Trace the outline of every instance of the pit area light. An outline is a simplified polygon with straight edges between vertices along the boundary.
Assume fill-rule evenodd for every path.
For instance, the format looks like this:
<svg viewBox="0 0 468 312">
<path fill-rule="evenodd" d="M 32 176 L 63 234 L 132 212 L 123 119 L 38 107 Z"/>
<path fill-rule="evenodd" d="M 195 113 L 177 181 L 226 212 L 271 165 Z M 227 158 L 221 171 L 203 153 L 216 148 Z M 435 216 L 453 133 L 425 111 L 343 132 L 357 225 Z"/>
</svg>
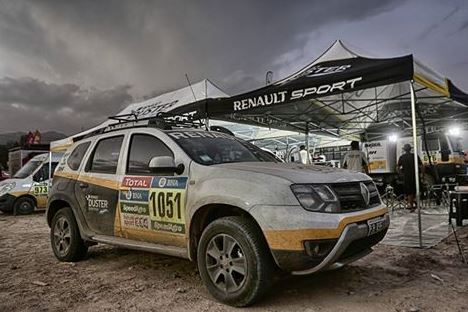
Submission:
<svg viewBox="0 0 468 312">
<path fill-rule="evenodd" d="M 395 143 L 398 139 L 398 135 L 394 133 L 393 133 L 388 136 L 388 140 L 393 143 Z"/>
<path fill-rule="evenodd" d="M 448 130 L 448 134 L 451 136 L 460 136 L 461 132 L 461 130 L 459 126 L 450 126 Z"/>
</svg>

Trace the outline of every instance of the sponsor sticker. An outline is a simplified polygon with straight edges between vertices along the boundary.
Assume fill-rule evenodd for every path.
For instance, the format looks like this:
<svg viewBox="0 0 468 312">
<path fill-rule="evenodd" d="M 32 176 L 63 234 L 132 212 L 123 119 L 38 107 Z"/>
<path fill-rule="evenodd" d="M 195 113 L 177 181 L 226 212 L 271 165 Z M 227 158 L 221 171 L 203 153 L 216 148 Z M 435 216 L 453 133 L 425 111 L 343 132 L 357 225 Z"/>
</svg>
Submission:
<svg viewBox="0 0 468 312">
<path fill-rule="evenodd" d="M 157 231 L 161 231 L 170 232 L 174 233 L 181 234 L 185 233 L 185 224 L 180 224 L 168 222 L 156 221 L 152 220 L 151 223 L 151 229 Z"/>
<path fill-rule="evenodd" d="M 154 177 L 151 188 L 149 192 L 149 210 L 152 230 L 159 231 L 163 231 L 181 234 L 185 233 L 185 218 L 187 177 Z"/>
<path fill-rule="evenodd" d="M 151 188 L 159 188 L 178 189 L 185 189 L 186 187 L 187 181 L 187 177 L 155 177 L 153 180 Z"/>
<path fill-rule="evenodd" d="M 152 177 L 139 177 L 131 176 L 127 176 L 123 178 L 122 185 L 123 187 L 138 188 L 149 188 L 151 185 Z"/>
<path fill-rule="evenodd" d="M 145 215 L 149 215 L 149 209 L 147 204 L 135 203 L 120 202 L 120 208 L 122 213 L 131 214 Z"/>
<path fill-rule="evenodd" d="M 120 200 L 123 201 L 131 201 L 144 202 L 148 202 L 148 197 L 149 191 L 147 190 L 137 190 L 132 189 L 128 190 L 122 190 L 120 193 Z"/>
<path fill-rule="evenodd" d="M 128 214 L 122 214 L 122 227 L 126 228 L 143 229 L 150 229 L 150 221 L 148 216 L 144 216 Z"/>
</svg>

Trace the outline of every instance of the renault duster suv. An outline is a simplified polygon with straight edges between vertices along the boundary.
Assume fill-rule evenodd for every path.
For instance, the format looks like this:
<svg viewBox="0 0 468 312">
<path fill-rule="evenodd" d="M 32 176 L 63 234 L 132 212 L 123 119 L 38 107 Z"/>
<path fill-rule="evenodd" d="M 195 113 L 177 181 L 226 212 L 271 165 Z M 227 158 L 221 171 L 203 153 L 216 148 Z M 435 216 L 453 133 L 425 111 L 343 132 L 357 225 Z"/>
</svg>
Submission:
<svg viewBox="0 0 468 312">
<path fill-rule="evenodd" d="M 122 129 L 110 128 L 75 142 L 65 154 L 56 170 L 48 202 L 47 220 L 51 230 L 51 243 L 54 254 L 61 261 L 78 261 L 84 257 L 90 244 L 104 243 L 185 258 L 197 262 L 201 278 L 209 291 L 217 300 L 235 306 L 245 306 L 251 304 L 267 291 L 278 269 L 295 274 L 307 274 L 340 267 L 369 253 L 372 246 L 383 239 L 389 224 L 387 209 L 382 203 L 374 183 L 366 175 L 333 168 L 282 163 L 255 146 L 224 133 L 184 129 L 163 130 L 148 126 Z"/>
</svg>

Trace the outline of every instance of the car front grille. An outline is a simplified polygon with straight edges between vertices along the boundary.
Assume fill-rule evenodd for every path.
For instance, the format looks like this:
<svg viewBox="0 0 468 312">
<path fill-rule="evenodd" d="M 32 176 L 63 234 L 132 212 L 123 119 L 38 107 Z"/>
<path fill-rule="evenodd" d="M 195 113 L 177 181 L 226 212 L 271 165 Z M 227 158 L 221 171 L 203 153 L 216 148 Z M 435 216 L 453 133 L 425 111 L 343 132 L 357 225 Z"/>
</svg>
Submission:
<svg viewBox="0 0 468 312">
<path fill-rule="evenodd" d="M 331 186 L 337 195 L 340 203 L 340 208 L 341 212 L 347 212 L 363 210 L 369 208 L 375 207 L 381 203 L 378 191 L 373 181 L 367 181 L 365 182 L 341 183 L 331 185 Z M 369 200 L 367 203 L 367 191 L 369 194 Z"/>
</svg>

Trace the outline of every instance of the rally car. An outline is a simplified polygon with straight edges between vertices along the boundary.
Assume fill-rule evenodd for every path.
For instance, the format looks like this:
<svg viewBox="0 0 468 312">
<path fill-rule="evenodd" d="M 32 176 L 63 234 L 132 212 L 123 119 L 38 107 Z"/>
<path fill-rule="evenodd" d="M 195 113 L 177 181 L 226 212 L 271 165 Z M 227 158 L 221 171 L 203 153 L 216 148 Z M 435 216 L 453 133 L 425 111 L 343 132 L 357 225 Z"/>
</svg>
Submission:
<svg viewBox="0 0 468 312">
<path fill-rule="evenodd" d="M 91 245 L 98 243 L 110 244 L 190 259 L 197 262 L 201 278 L 209 291 L 218 301 L 234 306 L 250 305 L 266 293 L 272 283 L 274 274 L 281 270 L 295 274 L 307 274 L 340 267 L 369 253 L 372 246 L 382 240 L 390 223 L 387 209 L 382 203 L 374 183 L 366 175 L 333 168 L 279 162 L 271 155 L 251 144 L 224 133 L 191 129 L 169 129 L 149 125 L 141 127 L 109 128 L 84 138 L 78 138 L 65 154 L 55 173 L 48 203 L 47 221 L 51 229 L 51 243 L 54 254 L 61 261 L 76 261 L 82 259 Z"/>
</svg>

